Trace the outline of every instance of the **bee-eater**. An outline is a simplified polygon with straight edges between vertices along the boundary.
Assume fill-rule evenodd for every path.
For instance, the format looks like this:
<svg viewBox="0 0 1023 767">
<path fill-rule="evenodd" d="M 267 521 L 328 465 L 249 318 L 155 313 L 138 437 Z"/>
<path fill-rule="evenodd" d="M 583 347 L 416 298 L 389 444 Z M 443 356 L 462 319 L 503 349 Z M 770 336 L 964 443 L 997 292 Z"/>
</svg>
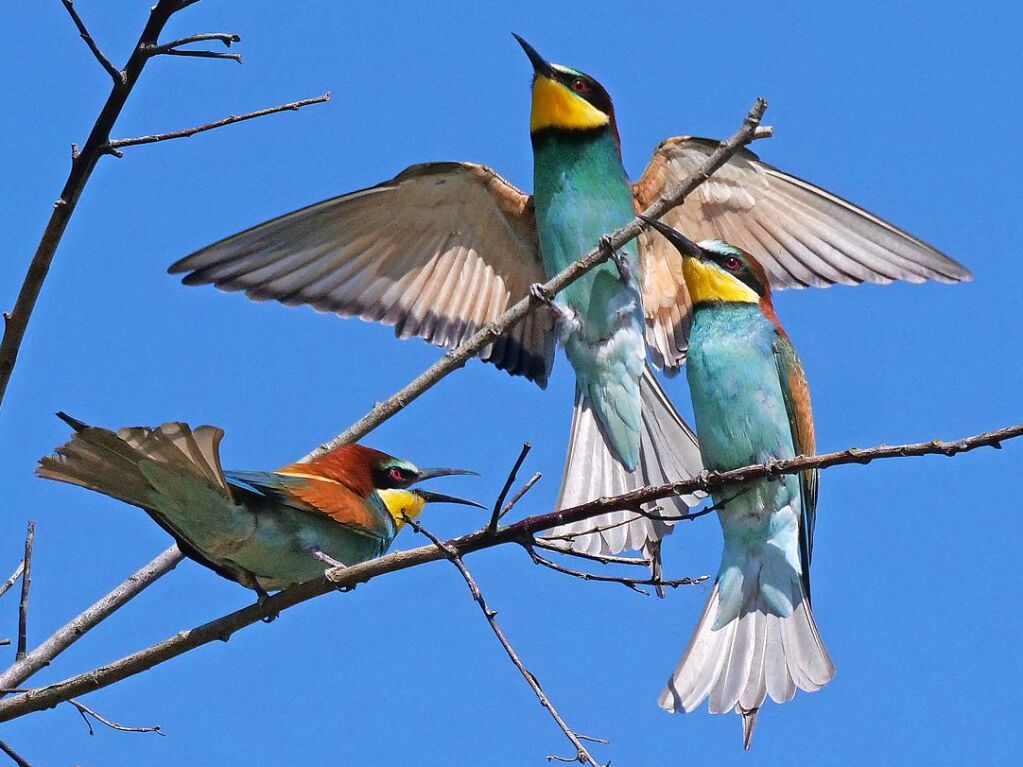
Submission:
<svg viewBox="0 0 1023 767">
<path fill-rule="evenodd" d="M 290 464 L 274 471 L 222 471 L 218 449 L 224 431 L 211 425 L 192 428 L 182 422 L 169 422 L 155 428 L 131 427 L 113 431 L 91 426 L 58 412 L 74 430 L 71 440 L 40 460 L 36 475 L 89 488 L 139 507 L 175 539 L 183 553 L 225 577 L 262 594 L 321 576 L 326 567 L 356 564 L 384 554 L 407 519 L 416 518 L 427 502 L 442 502 L 482 507 L 472 501 L 411 487 L 419 482 L 437 476 L 474 474 L 460 469 L 419 469 L 410 463 L 361 445 L 344 445 L 307 464 Z"/>
<path fill-rule="evenodd" d="M 718 142 L 682 136 L 661 143 L 640 179 L 631 185 L 623 165 L 615 113 L 608 93 L 592 76 L 547 61 L 516 35 L 534 67 L 530 131 L 534 153 L 534 194 L 530 197 L 485 166 L 454 162 L 412 165 L 391 180 L 292 212 L 199 250 L 169 267 L 189 284 L 211 284 L 261 300 L 271 299 L 393 325 L 400 339 L 416 335 L 439 346 L 454 347 L 530 292 L 531 286 L 555 274 L 695 170 Z M 556 332 L 577 376 L 576 406 L 559 503 L 567 506 L 653 483 L 688 477 L 700 468 L 696 441 L 645 365 L 648 349 L 654 364 L 672 374 L 684 363 L 691 305 L 676 253 L 645 233 L 619 253 L 619 266 L 608 263 L 590 272 L 483 351 L 483 359 L 545 387 L 551 369 Z M 969 272 L 940 252 L 846 201 L 760 161 L 752 152 L 742 151 L 665 219 L 706 237 L 723 237 L 758 254 L 776 287 L 935 279 L 951 283 L 969 278 Z M 671 524 L 622 511 L 555 531 L 575 535 L 573 547 L 594 553 L 615 553 L 624 548 L 652 550 Z M 666 501 L 665 516 L 684 511 L 691 497 Z"/>
<path fill-rule="evenodd" d="M 716 582 L 689 645 L 658 701 L 669 712 L 691 712 L 708 697 L 711 714 L 737 710 L 744 718 L 744 746 L 748 748 L 756 713 L 768 695 L 779 704 L 793 698 L 796 688 L 813 693 L 833 678 L 834 666 L 818 634 L 810 607 L 810 566 L 816 513 L 818 472 L 815 468 L 798 474 L 757 480 L 743 486 L 723 487 L 712 494 L 724 535 L 724 551 Z M 694 308 L 686 367 L 703 461 L 709 470 L 723 471 L 770 460 L 781 460 L 815 452 L 814 427 L 807 383 L 800 360 L 773 309 L 770 284 L 764 269 L 749 253 L 717 239 L 694 243 L 665 224 L 646 218 L 681 253 L 683 273 Z"/>
</svg>

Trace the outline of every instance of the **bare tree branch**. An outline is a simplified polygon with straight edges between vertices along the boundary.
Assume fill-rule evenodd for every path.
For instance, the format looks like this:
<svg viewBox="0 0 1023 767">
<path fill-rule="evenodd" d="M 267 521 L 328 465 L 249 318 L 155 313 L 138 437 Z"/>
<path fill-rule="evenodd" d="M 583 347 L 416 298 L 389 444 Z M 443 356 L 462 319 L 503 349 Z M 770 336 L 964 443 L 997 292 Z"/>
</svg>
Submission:
<svg viewBox="0 0 1023 767">
<path fill-rule="evenodd" d="M 459 553 L 448 546 L 414 520 L 406 516 L 405 521 L 417 532 L 427 537 L 440 552 L 456 567 L 468 586 L 473 599 L 478 605 L 494 634 L 511 661 L 530 687 L 541 705 L 549 714 L 561 731 L 576 749 L 576 761 L 596 767 L 602 767 L 592 756 L 573 729 L 569 727 L 543 690 L 536 676 L 525 666 L 496 620 L 497 612 L 491 609 L 471 573 L 465 565 Z M 529 446 L 527 442 L 512 473 L 517 469 L 528 450 Z M 510 480 L 495 505 L 495 517 L 501 501 L 511 483 Z M 486 529 L 492 531 L 489 524 Z"/>
<path fill-rule="evenodd" d="M 523 319 L 543 299 L 531 294 L 515 304 L 496 320 L 487 324 L 456 348 L 446 353 L 436 362 L 402 389 L 383 402 L 379 402 L 363 417 L 343 432 L 309 453 L 300 461 L 308 462 L 343 444 L 354 442 L 401 410 L 452 372 L 462 366 L 505 332 Z M 767 106 L 766 100 L 758 99 L 751 108 L 739 130 L 730 138 L 722 143 L 692 175 L 660 198 L 644 212 L 648 217 L 659 218 L 668 210 L 682 203 L 689 194 L 721 167 L 740 149 L 754 140 L 771 136 L 771 129 L 759 125 Z M 550 296 L 555 295 L 591 269 L 607 260 L 610 254 L 638 236 L 647 226 L 640 218 L 634 218 L 631 222 L 602 238 L 602 243 L 540 287 L 537 292 Z"/>
<path fill-rule="evenodd" d="M 30 763 L 13 750 L 6 742 L 0 740 L 0 750 L 18 765 L 18 767 L 32 767 Z"/>
<path fill-rule="evenodd" d="M 234 43 L 240 42 L 240 38 L 237 34 L 229 33 L 201 33 L 178 39 L 171 42 L 147 47 L 147 52 L 149 56 L 165 55 L 186 56 L 208 58 L 230 59 L 242 63 L 242 57 L 238 54 L 202 50 L 180 49 L 181 46 L 197 42 L 210 41 L 219 41 L 229 48 Z"/>
<path fill-rule="evenodd" d="M 75 9 L 72 0 L 62 0 L 63 4 L 86 44 L 98 62 L 111 77 L 116 87 L 125 84 L 125 74 L 117 69 L 102 52 L 90 34 L 87 28 Z"/>
<path fill-rule="evenodd" d="M 135 727 L 123 725 L 106 718 L 79 701 L 74 699 L 66 701 L 74 706 L 85 722 L 89 731 L 89 735 L 94 735 L 95 732 L 89 717 L 91 717 L 101 724 L 119 732 L 134 733 L 154 733 L 162 736 L 166 736 L 159 726 L 149 726 Z"/>
<path fill-rule="evenodd" d="M 649 567 L 652 563 L 649 558 L 640 556 L 635 557 L 597 554 L 593 554 L 581 551 L 577 551 L 554 542 L 549 538 L 535 539 L 531 546 L 560 554 L 597 562 L 603 564 L 617 564 L 633 566 L 642 566 Z M 680 515 L 679 519 L 684 519 Z"/>
<path fill-rule="evenodd" d="M 9 578 L 0 585 L 0 596 L 1 596 L 11 589 L 24 572 L 25 564 L 24 560 L 21 560 L 15 570 Z"/>
<path fill-rule="evenodd" d="M 171 16 L 192 4 L 197 0 L 157 0 L 123 70 L 119 71 L 101 54 L 69 0 L 63 0 L 64 4 L 90 49 L 114 80 L 110 93 L 80 151 L 73 145 L 71 169 L 47 223 L 27 270 L 13 309 L 4 315 L 5 325 L 0 347 L 0 404 L 2 404 L 29 322 L 54 256 L 80 197 L 101 156 L 118 151 L 110 146 L 110 133 L 138 80 L 146 63 L 152 58 L 151 49 L 159 45 L 158 38 Z M 215 39 L 223 39 L 217 32 Z"/>
<path fill-rule="evenodd" d="M 19 608 L 18 639 L 15 660 L 22 660 L 25 656 L 27 645 L 27 625 L 29 594 L 31 583 L 31 568 L 35 531 L 35 521 L 28 521 L 24 550 L 23 567 L 21 593 Z"/>
<path fill-rule="evenodd" d="M 0 696 L 6 688 L 16 688 L 38 671 L 48 665 L 57 656 L 73 644 L 92 628 L 132 599 L 155 580 L 174 568 L 183 557 L 175 544 L 137 571 L 95 603 L 55 632 L 0 675 Z"/>
<path fill-rule="evenodd" d="M 182 631 L 156 644 L 94 670 L 0 701 L 0 722 L 52 707 L 63 701 L 110 685 L 213 641 L 227 641 L 234 632 L 293 606 L 341 588 L 348 589 L 386 573 L 399 571 L 443 558 L 437 547 L 430 545 L 406 551 L 398 551 L 370 561 L 329 571 L 322 577 L 284 590 L 256 603 L 191 629 Z M 952 456 L 984 447 L 1000 448 L 1003 442 L 1023 436 L 1023 425 L 1016 425 L 949 442 L 934 441 L 848 450 L 747 466 L 724 472 L 703 472 L 697 477 L 663 485 L 646 487 L 612 498 L 603 498 L 573 507 L 526 518 L 498 529 L 492 534 L 484 529 L 447 541 L 444 545 L 461 556 L 508 543 L 521 545 L 539 531 L 623 509 L 637 509 L 643 504 L 676 495 L 686 495 L 698 490 L 707 493 L 723 486 L 844 464 L 865 464 L 874 460 L 933 455 Z"/>
<path fill-rule="evenodd" d="M 654 576 L 642 579 L 620 576 L 599 575 L 583 571 L 575 570 L 558 564 L 538 554 L 532 545 L 523 543 L 523 546 L 529 554 L 534 563 L 560 573 L 586 581 L 616 583 L 624 586 L 647 597 L 649 593 L 638 587 L 645 585 L 653 586 L 659 589 L 666 587 L 673 588 L 688 585 L 697 585 L 707 580 L 709 576 L 686 577 L 679 579 L 664 579 Z"/>
<path fill-rule="evenodd" d="M 519 501 L 542 479 L 543 475 L 541 472 L 536 472 L 515 494 L 508 503 L 503 506 L 498 517 L 499 520 L 512 510 Z"/>
<path fill-rule="evenodd" d="M 528 454 L 532 445 L 528 442 L 524 442 L 520 453 L 508 475 L 504 485 L 494 503 L 490 520 L 486 528 L 492 533 L 497 528 L 502 512 L 505 500 L 517 476 L 517 473 Z"/>
<path fill-rule="evenodd" d="M 296 111 L 306 106 L 330 101 L 332 95 L 328 92 L 316 97 L 292 102 L 239 115 L 234 115 L 212 122 L 176 131 L 130 138 L 108 140 L 102 150 L 119 157 L 124 155 L 118 150 L 123 147 L 162 142 L 170 139 L 186 138 L 199 133 L 264 116 L 285 111 Z"/>
</svg>

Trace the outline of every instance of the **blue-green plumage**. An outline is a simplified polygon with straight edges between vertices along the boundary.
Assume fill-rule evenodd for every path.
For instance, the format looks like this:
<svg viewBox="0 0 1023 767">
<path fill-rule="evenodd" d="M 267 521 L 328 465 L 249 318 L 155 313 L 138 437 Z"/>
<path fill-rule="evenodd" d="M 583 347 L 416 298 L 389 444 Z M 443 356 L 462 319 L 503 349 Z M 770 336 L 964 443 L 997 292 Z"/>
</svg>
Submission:
<svg viewBox="0 0 1023 767">
<path fill-rule="evenodd" d="M 796 454 L 785 395 L 774 350 L 780 338 L 776 327 L 762 312 L 759 304 L 726 303 L 698 306 L 694 312 L 687 369 L 703 460 L 709 470 L 725 470 L 766 461 L 791 458 Z M 725 550 L 718 576 L 721 603 L 714 624 L 717 629 L 738 616 L 751 586 L 744 583 L 744 570 L 751 555 L 771 571 L 758 576 L 766 603 L 779 618 L 789 616 L 798 597 L 791 588 L 804 570 L 799 555 L 799 517 L 802 506 L 800 480 L 792 474 L 774 479 L 759 480 L 739 488 L 721 488 L 713 494 L 725 538 Z"/>
<path fill-rule="evenodd" d="M 605 263 L 577 280 L 557 297 L 556 305 L 564 311 L 560 331 L 567 355 L 576 372 L 579 388 L 589 399 L 619 460 L 630 470 L 635 468 L 639 458 L 641 413 L 639 383 L 645 364 L 644 318 L 638 282 L 640 271 L 634 241 L 620 250 L 633 278 L 623 281 L 615 263 Z M 534 202 L 541 257 L 548 277 L 554 276 L 591 249 L 601 236 L 628 223 L 633 217 L 632 191 L 622 163 L 616 137 L 608 125 L 596 129 L 573 131 L 545 130 L 534 134 Z"/>
</svg>

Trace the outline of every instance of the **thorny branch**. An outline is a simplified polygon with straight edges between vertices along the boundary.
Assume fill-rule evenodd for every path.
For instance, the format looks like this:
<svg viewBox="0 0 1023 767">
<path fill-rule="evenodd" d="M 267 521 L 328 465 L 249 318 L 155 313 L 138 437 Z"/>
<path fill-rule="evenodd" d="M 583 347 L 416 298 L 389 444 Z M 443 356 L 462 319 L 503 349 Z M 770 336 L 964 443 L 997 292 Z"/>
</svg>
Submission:
<svg viewBox="0 0 1023 767">
<path fill-rule="evenodd" d="M 406 516 L 405 520 L 412 529 L 428 538 L 439 551 L 456 567 L 468 586 L 473 599 L 483 613 L 491 629 L 511 661 L 530 687 L 541 705 L 576 749 L 575 761 L 595 767 L 602 767 L 589 752 L 573 729 L 569 727 L 543 690 L 537 678 L 524 664 L 496 620 L 497 612 L 490 608 L 477 583 L 458 552 L 441 541 L 418 523 Z M 495 517 L 507 492 L 513 478 L 511 476 L 495 505 Z M 528 450 L 528 442 L 524 447 L 520 459 L 511 473 L 514 474 Z M 490 530 L 489 524 L 484 530 Z"/>
<path fill-rule="evenodd" d="M 121 113 L 146 64 L 160 47 L 158 39 L 167 23 L 174 14 L 193 4 L 198 0 L 157 0 L 124 68 L 118 71 L 102 53 L 91 36 L 70 0 L 62 0 L 72 20 L 89 49 L 113 79 L 111 90 L 81 150 L 73 146 L 71 169 L 50 216 L 27 270 L 13 309 L 4 315 L 5 325 L 0 347 L 0 404 L 2 404 L 30 319 L 57 249 L 80 197 L 99 159 L 117 148 L 110 146 L 110 132 Z M 211 35 L 196 35 L 167 45 L 172 46 L 203 39 L 216 39 L 228 44 L 235 41 L 235 36 L 215 33 Z M 181 51 L 174 48 L 178 55 L 202 53 Z"/>
<path fill-rule="evenodd" d="M 443 558 L 437 547 L 430 545 L 406 551 L 398 551 L 364 563 L 330 570 L 323 577 L 287 589 L 256 603 L 191 629 L 182 631 L 156 644 L 94 670 L 0 701 L 0 722 L 52 707 L 63 701 L 110 685 L 213 641 L 227 641 L 234 632 L 293 606 L 343 587 L 350 588 L 386 573 L 398 571 Z M 723 486 L 844 464 L 865 464 L 875 460 L 931 455 L 952 456 L 983 447 L 1000 448 L 1003 442 L 1023 436 L 1023 425 L 1016 425 L 950 442 L 936 441 L 848 450 L 747 466 L 725 472 L 703 472 L 697 477 L 669 484 L 642 488 L 614 498 L 603 498 L 570 508 L 526 518 L 499 528 L 492 535 L 485 529 L 447 541 L 444 545 L 460 556 L 505 544 L 521 544 L 540 531 L 622 509 L 634 509 L 666 497 L 689 494 L 697 490 L 709 493 Z"/>
<path fill-rule="evenodd" d="M 474 357 L 486 346 L 523 319 L 542 299 L 532 294 L 517 302 L 496 320 L 486 325 L 457 347 L 445 354 L 425 371 L 385 401 L 377 403 L 368 413 L 343 432 L 309 453 L 300 461 L 308 462 L 341 445 L 356 441 L 401 410 L 445 377 Z M 759 126 L 767 105 L 766 101 L 758 99 L 750 109 L 738 131 L 719 146 L 693 174 L 650 206 L 644 213 L 651 218 L 659 218 L 670 209 L 682 203 L 687 196 L 721 167 L 737 152 L 752 141 L 771 136 L 771 128 Z M 631 222 L 611 233 L 587 254 L 541 286 L 537 292 L 549 296 L 554 296 L 591 269 L 607 260 L 610 254 L 638 236 L 648 226 L 640 218 L 634 218 Z"/>
</svg>

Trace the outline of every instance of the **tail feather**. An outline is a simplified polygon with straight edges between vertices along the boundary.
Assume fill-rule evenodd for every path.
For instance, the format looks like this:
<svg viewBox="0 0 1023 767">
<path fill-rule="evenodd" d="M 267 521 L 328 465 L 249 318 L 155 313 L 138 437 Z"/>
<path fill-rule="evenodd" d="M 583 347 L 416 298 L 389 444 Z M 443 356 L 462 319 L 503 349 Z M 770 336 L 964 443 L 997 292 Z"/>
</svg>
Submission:
<svg viewBox="0 0 1023 767">
<path fill-rule="evenodd" d="M 76 419 L 60 414 L 76 431 L 71 440 L 56 449 L 54 455 L 42 458 L 36 470 L 38 476 L 79 485 L 151 511 L 153 486 L 140 467 L 144 462 L 151 462 L 203 480 L 227 499 L 231 498 L 219 461 L 219 444 L 224 431 L 210 426 L 201 426 L 193 430 L 186 424 L 173 421 L 156 428 L 137 427 L 120 429 L 117 433 L 102 428 L 89 426 Z"/>
<path fill-rule="evenodd" d="M 634 471 L 627 470 L 614 456 L 588 397 L 578 389 L 563 479 L 558 500 L 558 508 L 567 508 L 600 498 L 618 495 L 649 485 L 663 484 L 693 477 L 703 468 L 695 435 L 678 414 L 647 366 L 640 381 L 641 411 L 641 447 L 640 458 Z M 548 534 L 559 540 L 566 540 L 572 550 L 593 554 L 616 554 L 626 549 L 640 551 L 654 558 L 659 541 L 671 531 L 673 522 L 622 510 L 554 528 Z M 656 516 L 681 517 L 700 500 L 698 494 L 661 499 L 655 505 L 661 508 Z"/>
<path fill-rule="evenodd" d="M 715 627 L 721 601 L 721 584 L 715 584 L 703 614 L 684 654 L 658 701 L 660 706 L 670 712 L 691 712 L 709 697 L 709 713 L 724 713 L 736 710 L 743 715 L 745 741 L 751 736 L 757 710 L 769 695 L 777 704 L 790 700 L 798 689 L 808 692 L 817 691 L 834 676 L 834 666 L 819 637 L 801 582 L 798 577 L 792 580 L 798 587 L 798 597 L 791 614 L 780 618 L 762 597 L 759 589 L 754 589 L 738 616 L 719 627 Z"/>
</svg>

